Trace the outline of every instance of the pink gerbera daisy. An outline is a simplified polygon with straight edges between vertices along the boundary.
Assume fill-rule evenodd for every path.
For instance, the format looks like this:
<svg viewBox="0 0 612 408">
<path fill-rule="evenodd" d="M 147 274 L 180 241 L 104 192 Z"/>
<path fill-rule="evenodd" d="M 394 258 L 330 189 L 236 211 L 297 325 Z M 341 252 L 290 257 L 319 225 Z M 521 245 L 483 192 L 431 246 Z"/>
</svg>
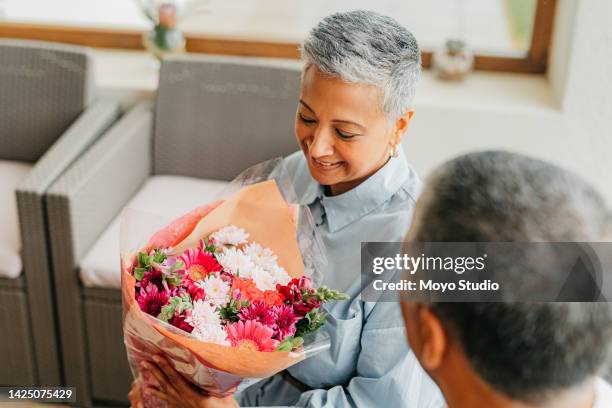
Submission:
<svg viewBox="0 0 612 408">
<path fill-rule="evenodd" d="M 185 269 L 193 281 L 195 281 L 203 279 L 213 272 L 217 272 L 222 270 L 222 267 L 211 253 L 205 251 L 201 242 L 200 247 L 187 249 L 179 258 L 185 264 Z"/>
<path fill-rule="evenodd" d="M 275 330 L 276 328 L 275 339 L 283 340 L 287 337 L 294 335 L 296 331 L 295 323 L 297 322 L 298 318 L 295 314 L 291 305 L 284 305 L 278 306 L 273 308 L 273 313 L 275 317 L 276 325 Z"/>
<path fill-rule="evenodd" d="M 258 301 L 253 303 L 249 306 L 244 308 L 240 310 L 239 316 L 242 321 L 254 320 L 259 322 L 266 326 L 271 327 L 275 326 L 275 317 L 270 309 L 264 302 Z"/>
<path fill-rule="evenodd" d="M 168 303 L 169 299 L 168 293 L 164 291 L 160 292 L 156 285 L 150 283 L 143 289 L 141 289 L 137 297 L 137 301 L 139 305 L 141 310 L 150 315 L 157 317 L 161 311 L 162 307 Z"/>
<path fill-rule="evenodd" d="M 251 320 L 244 322 L 242 321 L 226 326 L 227 337 L 233 347 L 243 348 L 255 351 L 262 351 L 266 352 L 275 350 L 279 343 L 277 340 L 271 339 L 274 333 L 273 329 L 253 320 Z"/>
</svg>

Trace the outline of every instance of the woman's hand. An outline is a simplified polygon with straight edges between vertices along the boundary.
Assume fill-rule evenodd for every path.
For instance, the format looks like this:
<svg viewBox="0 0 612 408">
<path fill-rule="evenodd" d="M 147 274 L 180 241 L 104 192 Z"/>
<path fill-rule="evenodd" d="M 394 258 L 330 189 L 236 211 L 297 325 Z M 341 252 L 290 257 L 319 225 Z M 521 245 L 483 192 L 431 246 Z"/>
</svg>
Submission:
<svg viewBox="0 0 612 408">
<path fill-rule="evenodd" d="M 234 408 L 239 406 L 232 396 L 222 398 L 218 398 L 206 395 L 203 391 L 195 387 L 185 380 L 181 374 L 174 370 L 164 357 L 154 356 L 153 359 L 156 364 L 145 362 L 142 365 L 142 370 L 146 370 L 150 372 L 158 382 L 159 386 L 155 388 L 148 386 L 144 388 L 144 391 L 168 402 L 170 407 L 193 408 Z M 136 381 L 132 387 L 134 391 Z"/>
</svg>

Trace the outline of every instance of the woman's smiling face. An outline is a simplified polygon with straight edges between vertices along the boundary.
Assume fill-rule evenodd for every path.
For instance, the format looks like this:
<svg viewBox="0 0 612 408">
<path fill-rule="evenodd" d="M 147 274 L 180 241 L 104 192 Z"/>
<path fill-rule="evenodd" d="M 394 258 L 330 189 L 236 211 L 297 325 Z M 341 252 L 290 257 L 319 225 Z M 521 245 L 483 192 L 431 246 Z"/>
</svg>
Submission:
<svg viewBox="0 0 612 408">
<path fill-rule="evenodd" d="M 390 145 L 397 145 L 412 113 L 399 120 L 401 129 L 397 130 L 399 125 L 389 126 L 386 116 L 382 111 L 382 97 L 379 90 L 371 85 L 345 83 L 340 79 L 325 75 L 314 65 L 307 67 L 302 80 L 301 93 L 296 115 L 295 131 L 298 142 L 307 160 L 312 177 L 322 185 L 329 186 L 332 195 L 340 194 L 357 186 L 384 165 L 389 158 Z"/>
</svg>

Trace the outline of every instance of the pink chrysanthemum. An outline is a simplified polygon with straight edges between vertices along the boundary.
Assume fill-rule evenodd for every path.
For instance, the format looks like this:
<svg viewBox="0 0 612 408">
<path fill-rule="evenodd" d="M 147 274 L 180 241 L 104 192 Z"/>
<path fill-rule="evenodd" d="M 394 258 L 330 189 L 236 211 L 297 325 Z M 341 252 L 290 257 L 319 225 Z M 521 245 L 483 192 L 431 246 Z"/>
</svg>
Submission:
<svg viewBox="0 0 612 408">
<path fill-rule="evenodd" d="M 271 337 L 274 333 L 273 329 L 253 320 L 251 320 L 244 322 L 240 321 L 236 323 L 226 326 L 227 337 L 233 347 L 249 349 L 255 351 L 262 351 L 266 352 L 275 350 L 279 342 Z"/>
<path fill-rule="evenodd" d="M 157 317 L 161 311 L 162 307 L 168 303 L 169 299 L 168 294 L 164 291 L 160 292 L 157 287 L 153 283 L 149 283 L 144 289 L 141 289 L 137 297 L 137 301 L 139 305 L 141 310 L 150 315 Z"/>
<path fill-rule="evenodd" d="M 270 308 L 264 303 L 260 301 L 256 301 L 258 302 L 254 302 L 249 306 L 244 308 L 240 310 L 239 316 L 242 321 L 254 320 L 259 322 L 266 326 L 273 328 L 275 324 L 275 317 Z"/>
<path fill-rule="evenodd" d="M 203 250 L 202 243 L 199 248 L 191 248 L 185 251 L 179 258 L 185 264 L 185 269 L 192 280 L 196 281 L 205 278 L 212 272 L 217 272 L 222 270 L 222 266 L 217 261 L 213 255 Z"/>
<path fill-rule="evenodd" d="M 298 318 L 295 314 L 291 305 L 281 305 L 273 308 L 273 313 L 275 318 L 276 324 L 275 328 L 276 330 L 274 337 L 281 341 L 290 336 L 294 335 L 296 331 L 295 323 L 297 322 Z"/>
<path fill-rule="evenodd" d="M 161 271 L 157 269 L 153 269 L 150 271 L 145 271 L 143 275 L 143 279 L 137 284 L 141 288 L 146 288 L 149 283 L 153 283 L 158 289 L 163 289 L 162 282 L 163 280 Z"/>
</svg>

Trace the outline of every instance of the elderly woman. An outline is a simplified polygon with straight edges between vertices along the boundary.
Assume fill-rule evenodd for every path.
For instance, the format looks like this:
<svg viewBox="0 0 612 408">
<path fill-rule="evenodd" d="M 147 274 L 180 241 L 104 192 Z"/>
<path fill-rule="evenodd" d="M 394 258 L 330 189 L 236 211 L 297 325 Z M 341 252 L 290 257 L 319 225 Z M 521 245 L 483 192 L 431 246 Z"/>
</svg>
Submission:
<svg viewBox="0 0 612 408">
<path fill-rule="evenodd" d="M 360 299 L 360 242 L 365 241 L 400 241 L 407 231 L 420 186 L 417 176 L 407 163 L 400 144 L 413 115 L 412 103 L 420 71 L 420 53 L 414 36 L 391 18 L 367 10 L 330 15 L 311 31 L 302 46 L 304 69 L 295 122 L 295 133 L 301 149 L 287 158 L 286 162 L 301 203 L 309 205 L 328 251 L 329 264 L 324 284 L 350 294 L 351 301 L 337 302 L 328 307 L 328 322 L 324 328 L 331 338 L 331 349 L 290 368 L 286 372 L 258 383 L 233 397 L 221 399 L 202 396 L 192 389 L 160 358 L 157 366 L 147 366 L 163 385 L 152 392 L 178 406 L 198 407 L 274 405 L 292 405 L 312 407 L 431 407 L 441 402 L 437 388 L 425 375 L 405 343 L 404 325 L 398 303 L 368 303 Z"/>
</svg>

